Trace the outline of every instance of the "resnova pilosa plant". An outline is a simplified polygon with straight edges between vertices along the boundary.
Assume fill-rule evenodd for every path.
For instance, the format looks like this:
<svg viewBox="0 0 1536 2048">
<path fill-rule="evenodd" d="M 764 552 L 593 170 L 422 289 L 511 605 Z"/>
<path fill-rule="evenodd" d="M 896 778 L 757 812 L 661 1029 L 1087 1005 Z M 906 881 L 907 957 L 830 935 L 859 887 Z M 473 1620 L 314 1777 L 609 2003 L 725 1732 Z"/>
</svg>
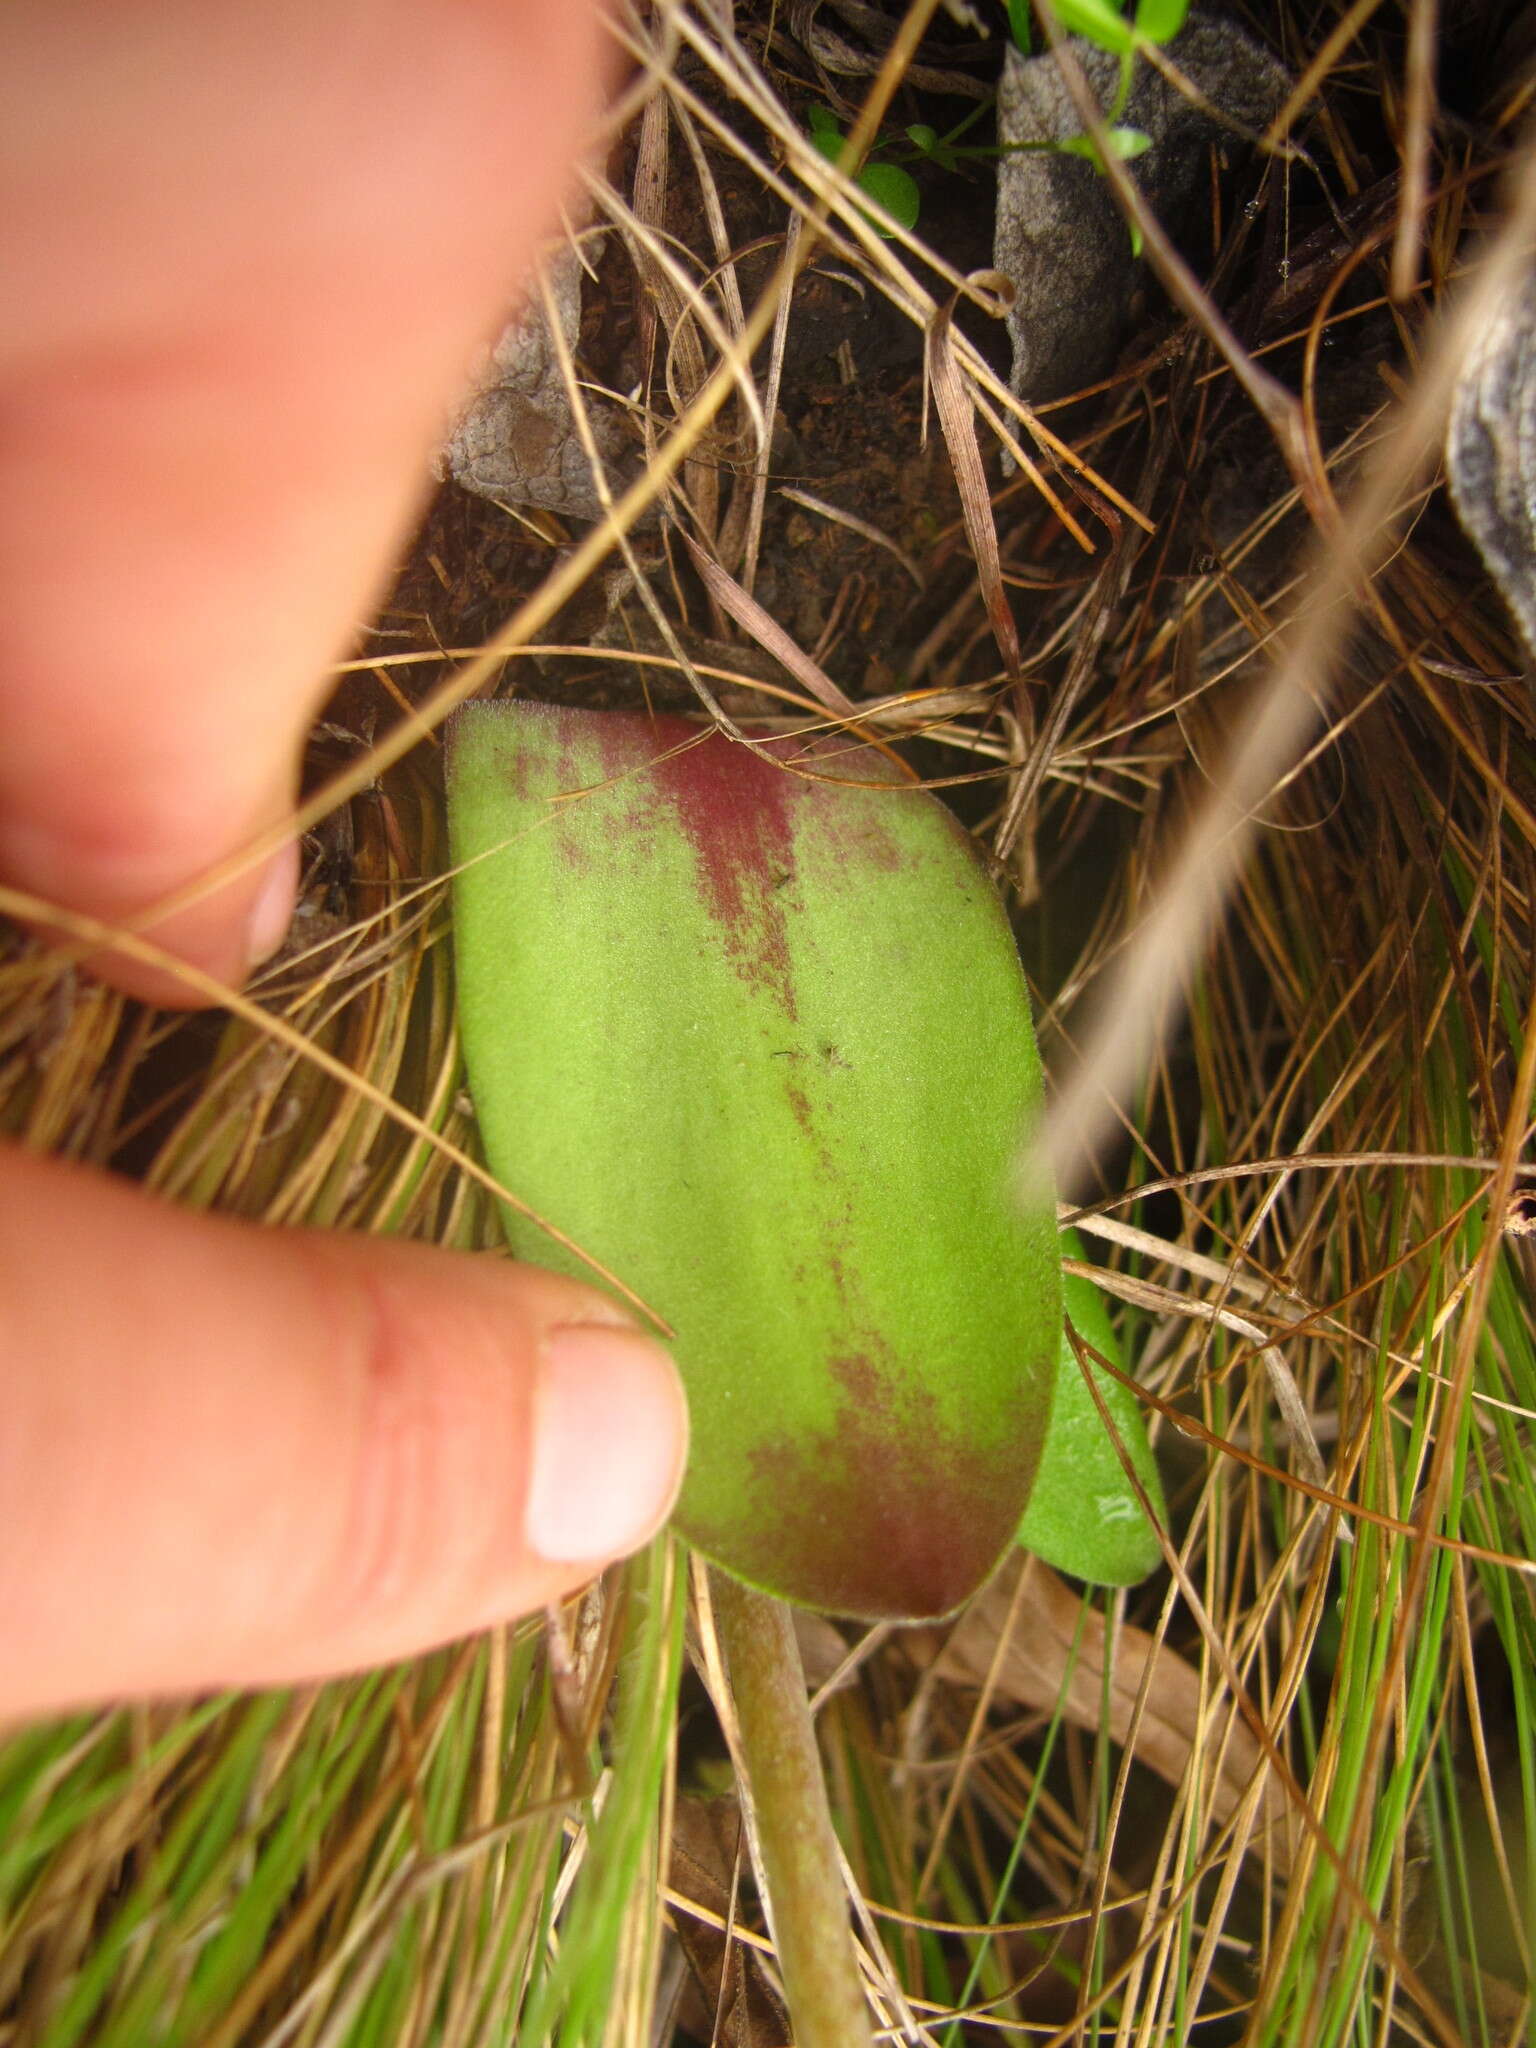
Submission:
<svg viewBox="0 0 1536 2048">
<path fill-rule="evenodd" d="M 454 724 L 449 771 L 460 1018 L 471 1088 L 490 1165 L 531 1213 L 506 1212 L 509 1240 L 520 1256 L 595 1279 L 572 1245 L 643 1301 L 669 1330 L 691 1400 L 694 1448 L 676 1523 L 702 1552 L 752 1585 L 799 1603 L 855 1617 L 908 1619 L 949 1613 L 988 1575 L 1030 1511 L 1051 1560 L 1088 1575 L 1123 1581 L 1149 1569 L 1157 1549 L 1070 1349 L 1064 1352 L 1059 1242 L 1051 1203 L 1020 1208 L 1011 1169 L 1041 1089 L 1025 980 L 1002 906 L 955 819 L 884 754 L 844 736 L 735 739 L 679 719 L 507 702 L 466 707 Z M 1157 1482 L 1133 1402 L 1109 1381 L 1110 1411 L 1146 1486 Z M 1064 1426 L 1033 1504 L 1059 1373 Z M 1083 1332 L 1098 1352 L 1111 1343 L 1102 1313 Z"/>
</svg>

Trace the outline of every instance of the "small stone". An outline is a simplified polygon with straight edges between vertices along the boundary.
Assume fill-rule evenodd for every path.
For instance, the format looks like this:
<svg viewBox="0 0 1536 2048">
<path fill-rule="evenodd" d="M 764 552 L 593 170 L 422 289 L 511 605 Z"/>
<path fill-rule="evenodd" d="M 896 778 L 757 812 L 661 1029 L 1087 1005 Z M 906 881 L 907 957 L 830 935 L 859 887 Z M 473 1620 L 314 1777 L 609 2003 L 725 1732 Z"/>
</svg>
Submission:
<svg viewBox="0 0 1536 2048">
<path fill-rule="evenodd" d="M 602 508 L 542 301 L 536 293 L 524 311 L 508 324 L 492 348 L 475 392 L 441 450 L 440 471 L 476 495 L 590 521 L 601 516 Z M 576 247 L 567 244 L 550 257 L 545 272 L 568 354 L 574 355 L 580 326 L 582 266 Z M 587 396 L 587 407 L 599 455 L 609 464 L 624 448 L 621 422 L 601 400 Z"/>
</svg>

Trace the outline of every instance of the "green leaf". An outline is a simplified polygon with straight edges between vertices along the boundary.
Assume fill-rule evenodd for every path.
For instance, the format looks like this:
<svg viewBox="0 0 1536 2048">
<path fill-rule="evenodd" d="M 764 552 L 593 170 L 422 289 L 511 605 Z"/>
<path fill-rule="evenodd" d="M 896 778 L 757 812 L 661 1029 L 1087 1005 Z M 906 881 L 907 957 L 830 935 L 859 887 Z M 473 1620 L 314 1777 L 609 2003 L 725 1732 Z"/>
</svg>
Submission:
<svg viewBox="0 0 1536 2048">
<path fill-rule="evenodd" d="M 1063 1331 L 1054 1401 L 1044 1450 L 1031 1497 L 1019 1527 L 1018 1542 L 1059 1569 L 1100 1585 L 1128 1585 L 1140 1581 L 1161 1562 L 1162 1551 L 1086 1382 L 1076 1352 Z M 1166 1521 L 1166 1503 L 1139 1404 L 1129 1389 L 1090 1361 L 1090 1369 L 1118 1436 L 1160 1521 Z M 1065 1275 L 1062 1282 L 1066 1313 L 1086 1345 L 1120 1369 L 1121 1354 L 1099 1290 L 1080 1275 Z M 1076 1232 L 1061 1233 L 1061 1251 L 1081 1261 L 1086 1255 Z"/>
<path fill-rule="evenodd" d="M 1030 17 L 1029 0 L 1006 0 L 1010 31 L 1013 41 L 1022 54 L 1029 56 L 1033 51 L 1033 37 Z"/>
<path fill-rule="evenodd" d="M 835 118 L 825 106 L 814 104 L 810 112 L 809 138 L 816 150 L 829 162 L 835 165 L 840 161 L 846 138 Z"/>
<path fill-rule="evenodd" d="M 1145 131 L 1125 126 L 1114 126 L 1106 131 L 1115 154 L 1123 160 L 1134 159 L 1150 147 L 1151 138 Z M 1097 145 L 1091 136 L 1081 135 L 1063 139 L 1055 146 L 1060 152 L 1079 156 L 1102 168 Z"/>
<path fill-rule="evenodd" d="M 1115 95 L 1108 114 L 1108 123 L 1112 128 L 1121 121 L 1127 105 L 1134 78 L 1136 57 L 1134 53 L 1122 53 L 1118 61 L 1118 77 Z"/>
<path fill-rule="evenodd" d="M 1138 35 L 1158 45 L 1167 45 L 1183 30 L 1190 6 L 1190 0 L 1137 0 L 1135 25 Z"/>
<path fill-rule="evenodd" d="M 1133 50 L 1135 43 L 1135 30 L 1112 0 L 1055 0 L 1056 13 L 1063 27 L 1069 32 L 1081 36 L 1100 49 L 1117 55 Z"/>
<path fill-rule="evenodd" d="M 879 234 L 889 236 L 891 231 L 881 216 L 889 215 L 903 228 L 911 231 L 919 218 L 921 203 L 919 188 L 908 172 L 895 164 L 866 163 L 857 173 L 855 182 L 874 205 L 867 215 Z M 810 141 L 829 162 L 839 163 L 846 138 L 828 109 L 815 103 L 810 110 Z M 954 167 L 954 157 L 934 131 L 925 131 L 932 139 L 936 156 L 942 151 L 949 155 L 948 169 Z M 917 131 L 908 131 L 915 141 Z"/>
<path fill-rule="evenodd" d="M 919 188 L 910 174 L 899 166 L 883 163 L 869 163 L 858 173 L 857 184 L 879 209 L 890 216 L 904 229 L 911 230 L 919 218 L 921 203 Z M 890 233 L 875 213 L 870 217 L 878 232 Z"/>
<path fill-rule="evenodd" d="M 1059 1250 L 1048 1205 L 1020 1214 L 1012 1189 L 1014 1153 L 1041 1091 L 1027 993 L 1006 917 L 965 836 L 939 802 L 847 737 L 769 739 L 758 752 L 682 720 L 512 703 L 466 707 L 454 723 L 449 762 L 456 950 L 464 1053 L 486 1153 L 501 1180 L 666 1318 L 691 1400 L 694 1448 L 676 1519 L 693 1543 L 746 1580 L 802 1603 L 878 1619 L 949 1612 L 985 1577 L 1016 1534 L 1044 1437 L 1060 1339 Z M 591 1281 L 589 1268 L 521 1215 L 506 1215 L 516 1253 Z"/>
<path fill-rule="evenodd" d="M 913 124 L 906 129 L 906 135 L 918 151 L 942 170 L 952 172 L 958 168 L 958 158 L 949 137 L 941 136 L 929 124 Z"/>
</svg>

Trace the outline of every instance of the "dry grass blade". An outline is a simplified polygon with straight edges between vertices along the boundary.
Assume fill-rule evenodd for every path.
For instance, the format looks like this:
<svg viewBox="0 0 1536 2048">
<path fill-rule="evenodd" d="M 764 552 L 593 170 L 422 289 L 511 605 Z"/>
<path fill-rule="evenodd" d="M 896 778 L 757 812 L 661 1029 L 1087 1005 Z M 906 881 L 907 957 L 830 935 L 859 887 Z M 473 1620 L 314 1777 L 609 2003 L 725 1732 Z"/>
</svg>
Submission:
<svg viewBox="0 0 1536 2048">
<path fill-rule="evenodd" d="M 687 534 L 680 536 L 703 583 L 725 612 L 780 664 L 823 706 L 840 718 L 857 718 L 858 707 L 761 607 L 718 563 L 714 561 Z"/>
<path fill-rule="evenodd" d="M 1019 677 L 1021 655 L 1018 635 L 1002 576 L 998 542 L 990 495 L 979 452 L 972 409 L 957 366 L 951 335 L 955 303 L 953 298 L 937 310 L 926 334 L 925 373 L 956 477 L 989 623 L 1007 675 L 1013 680 Z"/>
<path fill-rule="evenodd" d="M 1434 71 L 1438 21 L 1437 0 L 1411 0 L 1406 58 L 1402 187 L 1392 252 L 1390 291 L 1399 302 L 1408 299 L 1416 285 L 1420 267 L 1424 219 L 1428 208 L 1429 168 L 1435 96 Z"/>
</svg>

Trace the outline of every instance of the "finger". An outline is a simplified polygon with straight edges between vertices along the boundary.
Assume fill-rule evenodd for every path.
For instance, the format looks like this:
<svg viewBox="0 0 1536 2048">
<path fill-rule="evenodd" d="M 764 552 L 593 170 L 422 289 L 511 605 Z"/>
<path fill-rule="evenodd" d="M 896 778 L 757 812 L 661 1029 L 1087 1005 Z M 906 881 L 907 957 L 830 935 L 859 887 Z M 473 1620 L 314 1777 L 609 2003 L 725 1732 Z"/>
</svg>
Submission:
<svg viewBox="0 0 1536 2048">
<path fill-rule="evenodd" d="M 599 101 L 604 63 L 592 0 L 370 0 L 338 8 L 282 0 L 211 9 L 201 0 L 17 0 L 0 11 L 0 214 L 7 280 L 0 335 L 0 876 L 47 899 L 108 920 L 130 917 L 227 861 L 290 806 L 300 735 L 323 690 L 323 672 L 364 618 L 419 505 L 428 464 L 479 338 L 495 327 L 555 210 Z M 154 934 L 207 972 L 233 981 L 280 937 L 294 887 L 292 854 L 274 874 L 250 867 Z M 143 994 L 188 1000 L 163 974 L 117 957 L 111 978 Z"/>
<path fill-rule="evenodd" d="M 671 1360 L 601 1296 L 542 1270 L 380 1240 L 252 1228 L 176 1210 L 102 1175 L 12 1154 L 0 1179 L 0 1291 L 8 1321 L 1 1408 L 0 1713 L 24 1714 L 111 1697 L 313 1677 L 399 1657 L 554 1600 L 648 1538 L 669 1512 L 685 1458 L 686 1414 Z"/>
</svg>

